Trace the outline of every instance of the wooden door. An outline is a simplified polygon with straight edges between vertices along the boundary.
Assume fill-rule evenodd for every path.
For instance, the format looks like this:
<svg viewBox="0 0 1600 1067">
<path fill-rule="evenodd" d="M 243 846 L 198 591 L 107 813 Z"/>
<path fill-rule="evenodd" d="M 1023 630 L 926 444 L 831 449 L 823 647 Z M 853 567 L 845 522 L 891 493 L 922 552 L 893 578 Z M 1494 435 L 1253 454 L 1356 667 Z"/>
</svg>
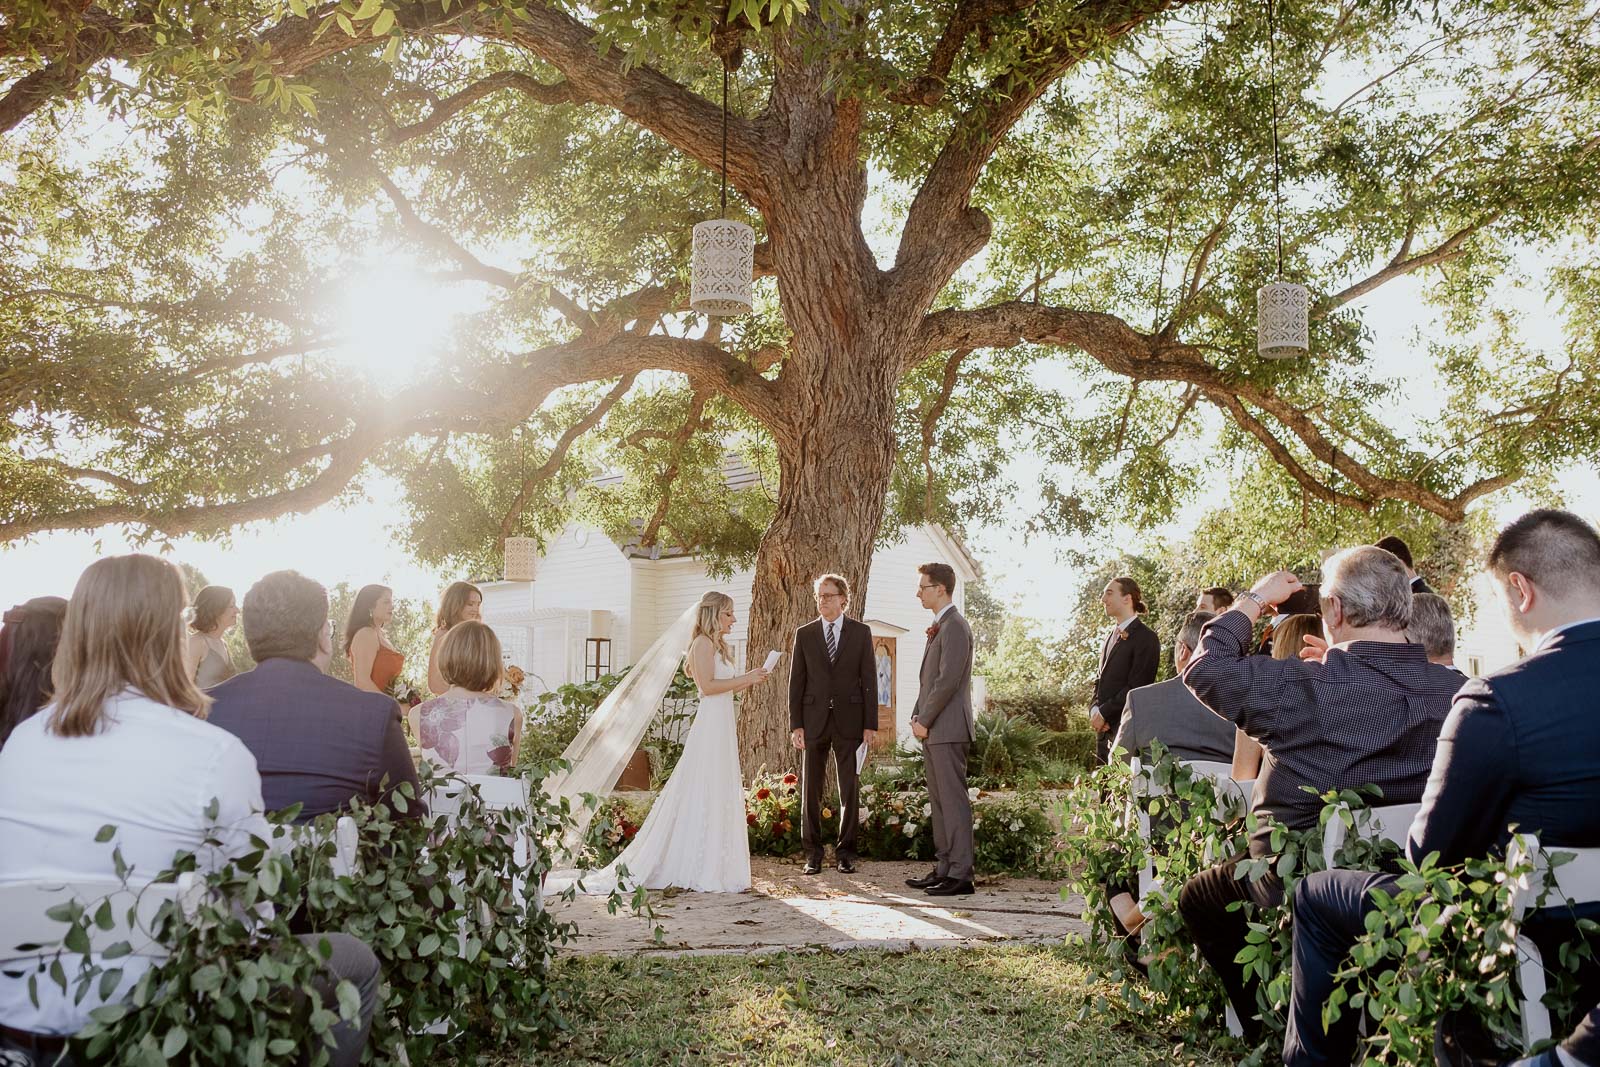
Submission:
<svg viewBox="0 0 1600 1067">
<path fill-rule="evenodd" d="M 892 749 L 896 741 L 897 729 L 897 710 L 896 692 L 898 677 L 898 663 L 896 655 L 897 638 L 890 636 L 875 636 L 873 642 L 878 692 L 880 729 L 873 747 L 874 751 Z"/>
</svg>

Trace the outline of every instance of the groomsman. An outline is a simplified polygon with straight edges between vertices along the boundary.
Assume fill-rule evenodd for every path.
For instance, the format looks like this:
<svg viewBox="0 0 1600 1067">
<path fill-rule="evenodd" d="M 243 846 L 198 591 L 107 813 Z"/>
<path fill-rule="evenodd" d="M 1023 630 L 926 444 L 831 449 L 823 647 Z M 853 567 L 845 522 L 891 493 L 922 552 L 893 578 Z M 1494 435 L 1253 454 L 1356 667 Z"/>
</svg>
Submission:
<svg viewBox="0 0 1600 1067">
<path fill-rule="evenodd" d="M 859 816 L 858 748 L 874 739 L 878 723 L 876 665 L 869 626 L 844 615 L 850 601 L 847 579 L 835 574 L 824 574 L 813 583 L 820 617 L 797 629 L 792 650 L 789 698 L 793 745 L 804 752 L 802 780 L 802 842 L 806 857 L 803 874 L 819 874 L 823 859 L 821 809 L 828 754 L 832 751 L 841 793 L 840 834 L 834 851 L 840 872 L 854 874 Z"/>
<path fill-rule="evenodd" d="M 1119 729 L 1128 691 L 1155 682 L 1160 656 L 1160 639 L 1138 616 L 1146 610 L 1139 586 L 1132 577 L 1122 576 L 1110 580 L 1102 592 L 1102 602 L 1107 613 L 1116 623 L 1103 642 L 1090 715 L 1090 725 L 1099 735 L 1096 744 L 1097 759 L 1102 764 L 1107 763 L 1111 742 Z"/>
<path fill-rule="evenodd" d="M 930 797 L 937 867 L 923 878 L 908 879 L 906 885 L 924 890 L 930 896 L 972 895 L 974 869 L 973 814 L 965 780 L 968 752 L 975 735 L 971 690 L 973 647 L 970 626 L 952 602 L 956 579 L 953 568 L 941 562 L 919 566 L 918 599 L 934 616 L 920 670 L 920 690 L 912 712 L 912 734 L 923 742 L 925 769 Z"/>
</svg>

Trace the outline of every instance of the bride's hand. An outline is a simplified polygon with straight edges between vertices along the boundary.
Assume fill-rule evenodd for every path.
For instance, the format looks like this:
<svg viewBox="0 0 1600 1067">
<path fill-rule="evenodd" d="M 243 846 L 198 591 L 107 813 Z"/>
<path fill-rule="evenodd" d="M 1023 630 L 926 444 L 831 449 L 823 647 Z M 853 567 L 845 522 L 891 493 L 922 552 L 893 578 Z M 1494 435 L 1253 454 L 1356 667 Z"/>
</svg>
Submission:
<svg viewBox="0 0 1600 1067">
<path fill-rule="evenodd" d="M 765 680 L 769 677 L 770 672 L 763 668 L 758 668 L 748 672 L 744 677 L 746 684 L 746 688 L 751 687 Z"/>
</svg>

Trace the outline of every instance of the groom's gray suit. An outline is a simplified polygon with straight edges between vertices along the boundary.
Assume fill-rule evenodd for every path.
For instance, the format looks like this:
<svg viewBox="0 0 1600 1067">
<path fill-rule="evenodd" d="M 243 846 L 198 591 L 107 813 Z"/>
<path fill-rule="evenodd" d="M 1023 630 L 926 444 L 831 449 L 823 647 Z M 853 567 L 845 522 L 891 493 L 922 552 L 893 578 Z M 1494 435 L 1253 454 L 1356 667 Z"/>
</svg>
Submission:
<svg viewBox="0 0 1600 1067">
<path fill-rule="evenodd" d="M 973 644 L 970 626 L 953 604 L 931 627 L 920 670 L 920 690 L 912 712 L 912 722 L 919 722 L 930 732 L 923 742 L 936 854 L 936 874 L 959 881 L 972 881 L 974 852 L 972 810 L 966 784 L 966 768 L 969 746 L 976 736 L 971 695 Z"/>
</svg>

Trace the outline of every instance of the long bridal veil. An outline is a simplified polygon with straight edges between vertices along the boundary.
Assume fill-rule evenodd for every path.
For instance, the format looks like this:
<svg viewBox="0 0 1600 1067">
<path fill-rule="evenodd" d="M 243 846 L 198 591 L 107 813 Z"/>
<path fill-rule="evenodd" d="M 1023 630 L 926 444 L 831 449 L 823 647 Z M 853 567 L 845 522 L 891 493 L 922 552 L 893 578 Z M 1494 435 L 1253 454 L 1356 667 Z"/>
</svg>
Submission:
<svg viewBox="0 0 1600 1067">
<path fill-rule="evenodd" d="M 636 661 L 625 677 L 598 707 L 560 757 L 570 765 L 566 771 L 553 774 L 544 782 L 547 793 L 556 801 L 567 799 L 574 821 L 564 835 L 555 866 L 573 867 L 596 809 L 585 802 L 585 795 L 603 796 L 612 789 L 643 738 L 673 680 L 689 640 L 699 604 L 690 606 Z"/>
</svg>

